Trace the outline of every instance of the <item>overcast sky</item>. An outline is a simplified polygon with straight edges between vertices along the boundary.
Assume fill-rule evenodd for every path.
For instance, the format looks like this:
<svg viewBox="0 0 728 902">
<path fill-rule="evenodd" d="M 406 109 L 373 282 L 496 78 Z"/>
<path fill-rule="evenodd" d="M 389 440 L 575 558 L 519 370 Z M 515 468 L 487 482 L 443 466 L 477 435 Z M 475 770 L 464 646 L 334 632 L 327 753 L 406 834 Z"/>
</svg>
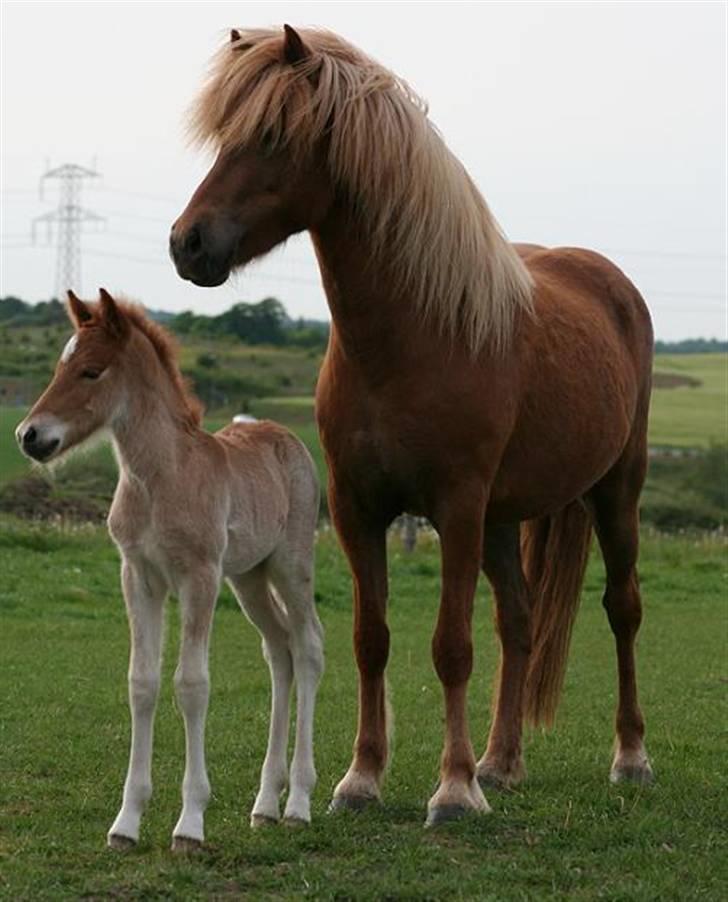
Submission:
<svg viewBox="0 0 728 902">
<path fill-rule="evenodd" d="M 68 162 L 94 167 L 102 177 L 87 182 L 83 206 L 106 218 L 103 227 L 89 226 L 83 236 L 82 290 L 88 295 L 101 285 L 136 298 L 152 308 L 217 313 L 235 301 L 277 295 L 293 316 L 326 317 L 327 309 L 307 236 L 302 236 L 218 289 L 200 289 L 178 279 L 165 250 L 169 228 L 210 164 L 210 159 L 184 145 L 184 112 L 205 74 L 209 57 L 232 26 L 290 24 L 323 26 L 338 32 L 405 78 L 429 101 L 431 117 L 470 171 L 510 238 L 554 245 L 581 245 L 605 252 L 635 280 L 652 310 L 658 337 L 726 336 L 726 6 L 723 2 L 578 3 L 226 2 L 35 3 L 2 1 L 2 270 L 0 292 L 38 301 L 53 295 L 57 251 L 42 227 L 31 245 L 31 222 L 57 204 L 57 185 L 48 179 L 42 200 L 37 189 L 46 168 Z"/>
</svg>

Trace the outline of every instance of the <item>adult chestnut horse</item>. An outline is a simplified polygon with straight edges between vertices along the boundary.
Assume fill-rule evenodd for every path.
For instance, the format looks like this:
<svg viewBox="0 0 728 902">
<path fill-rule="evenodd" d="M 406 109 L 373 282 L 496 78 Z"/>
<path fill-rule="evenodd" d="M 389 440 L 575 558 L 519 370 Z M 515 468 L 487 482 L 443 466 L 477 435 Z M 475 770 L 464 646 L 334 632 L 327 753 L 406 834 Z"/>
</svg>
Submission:
<svg viewBox="0 0 728 902">
<path fill-rule="evenodd" d="M 317 389 L 317 417 L 329 468 L 330 509 L 354 576 L 354 647 L 359 670 L 359 721 L 352 765 L 335 790 L 333 807 L 357 807 L 378 797 L 388 752 L 384 670 L 388 659 L 386 528 L 401 511 L 427 516 L 440 534 L 443 592 L 431 650 L 445 698 L 446 724 L 439 787 L 429 803 L 428 824 L 488 807 L 478 783 L 516 784 L 525 774 L 521 745 L 522 720 L 552 721 L 562 681 L 593 523 L 605 558 L 607 581 L 604 603 L 616 641 L 619 679 L 616 750 L 611 778 L 650 779 L 635 679 L 634 644 L 642 613 L 637 575 L 638 499 L 645 473 L 652 339 L 650 317 L 640 294 L 620 270 L 596 253 L 579 249 L 516 249 L 507 243 L 476 187 L 428 120 L 423 104 L 403 81 L 332 33 L 285 30 L 232 31 L 230 44 L 222 48 L 190 117 L 192 134 L 218 151 L 214 165 L 171 230 L 170 250 L 180 276 L 202 286 L 220 285 L 235 270 L 304 229 L 311 233 L 332 315 L 331 338 Z M 475 762 L 466 715 L 466 691 L 472 665 L 471 614 L 481 567 L 494 590 L 502 655 L 494 718 L 485 754 Z"/>
</svg>

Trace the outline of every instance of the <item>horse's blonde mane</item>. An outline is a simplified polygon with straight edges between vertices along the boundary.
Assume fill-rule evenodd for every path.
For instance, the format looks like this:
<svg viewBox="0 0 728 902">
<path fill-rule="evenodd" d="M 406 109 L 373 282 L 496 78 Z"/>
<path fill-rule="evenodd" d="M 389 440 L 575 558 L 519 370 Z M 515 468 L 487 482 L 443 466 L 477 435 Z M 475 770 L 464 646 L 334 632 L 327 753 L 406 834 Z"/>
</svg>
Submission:
<svg viewBox="0 0 728 902">
<path fill-rule="evenodd" d="M 267 29 L 239 31 L 239 39 L 223 47 L 215 57 L 209 77 L 190 113 L 190 134 L 198 143 L 227 148 L 261 145 L 287 147 L 295 158 L 310 153 L 321 137 L 326 139 L 329 170 L 336 186 L 346 192 L 373 241 L 376 255 L 386 254 L 400 288 L 413 295 L 423 315 L 435 319 L 450 335 L 462 334 L 472 351 L 490 341 L 495 349 L 507 346 L 517 309 L 531 311 L 531 278 L 516 252 L 505 239 L 481 194 L 427 117 L 427 106 L 402 80 L 333 33 L 302 28 L 299 33 L 311 55 L 293 66 L 283 58 L 284 31 Z"/>
</svg>

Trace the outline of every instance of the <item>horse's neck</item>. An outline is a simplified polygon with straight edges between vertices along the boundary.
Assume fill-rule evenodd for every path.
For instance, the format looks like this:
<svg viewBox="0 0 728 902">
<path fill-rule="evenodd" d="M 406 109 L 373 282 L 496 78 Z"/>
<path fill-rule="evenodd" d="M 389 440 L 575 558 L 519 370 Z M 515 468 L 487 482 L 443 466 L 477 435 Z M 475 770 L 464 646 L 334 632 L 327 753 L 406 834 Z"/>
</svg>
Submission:
<svg viewBox="0 0 728 902">
<path fill-rule="evenodd" d="M 376 252 L 373 241 L 356 224 L 354 215 L 338 204 L 329 214 L 325 222 L 311 233 L 333 322 L 333 330 L 337 341 L 347 354 L 368 361 L 392 359 L 392 353 L 401 357 L 407 353 L 415 333 L 422 339 L 427 331 L 411 297 L 398 285 L 396 261 L 387 259 L 387 250 Z"/>
<path fill-rule="evenodd" d="M 174 414 L 165 393 L 148 389 L 129 393 L 125 407 L 112 426 L 113 441 L 120 469 L 135 481 L 143 484 L 151 491 L 155 484 L 174 478 L 178 463 L 190 438 Z"/>
</svg>

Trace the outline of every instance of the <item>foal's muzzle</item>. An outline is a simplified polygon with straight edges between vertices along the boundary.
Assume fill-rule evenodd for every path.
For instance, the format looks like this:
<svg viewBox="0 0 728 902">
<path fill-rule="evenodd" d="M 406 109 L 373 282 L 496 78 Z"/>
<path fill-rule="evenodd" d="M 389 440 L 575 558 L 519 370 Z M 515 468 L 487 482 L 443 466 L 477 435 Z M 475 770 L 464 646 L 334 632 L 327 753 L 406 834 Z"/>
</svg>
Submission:
<svg viewBox="0 0 728 902">
<path fill-rule="evenodd" d="M 21 424 L 16 433 L 16 437 L 24 454 L 29 457 L 37 461 L 42 462 L 48 460 L 58 448 L 60 444 L 60 438 L 56 436 L 46 436 L 42 430 L 37 429 L 32 425 L 25 427 Z"/>
</svg>

